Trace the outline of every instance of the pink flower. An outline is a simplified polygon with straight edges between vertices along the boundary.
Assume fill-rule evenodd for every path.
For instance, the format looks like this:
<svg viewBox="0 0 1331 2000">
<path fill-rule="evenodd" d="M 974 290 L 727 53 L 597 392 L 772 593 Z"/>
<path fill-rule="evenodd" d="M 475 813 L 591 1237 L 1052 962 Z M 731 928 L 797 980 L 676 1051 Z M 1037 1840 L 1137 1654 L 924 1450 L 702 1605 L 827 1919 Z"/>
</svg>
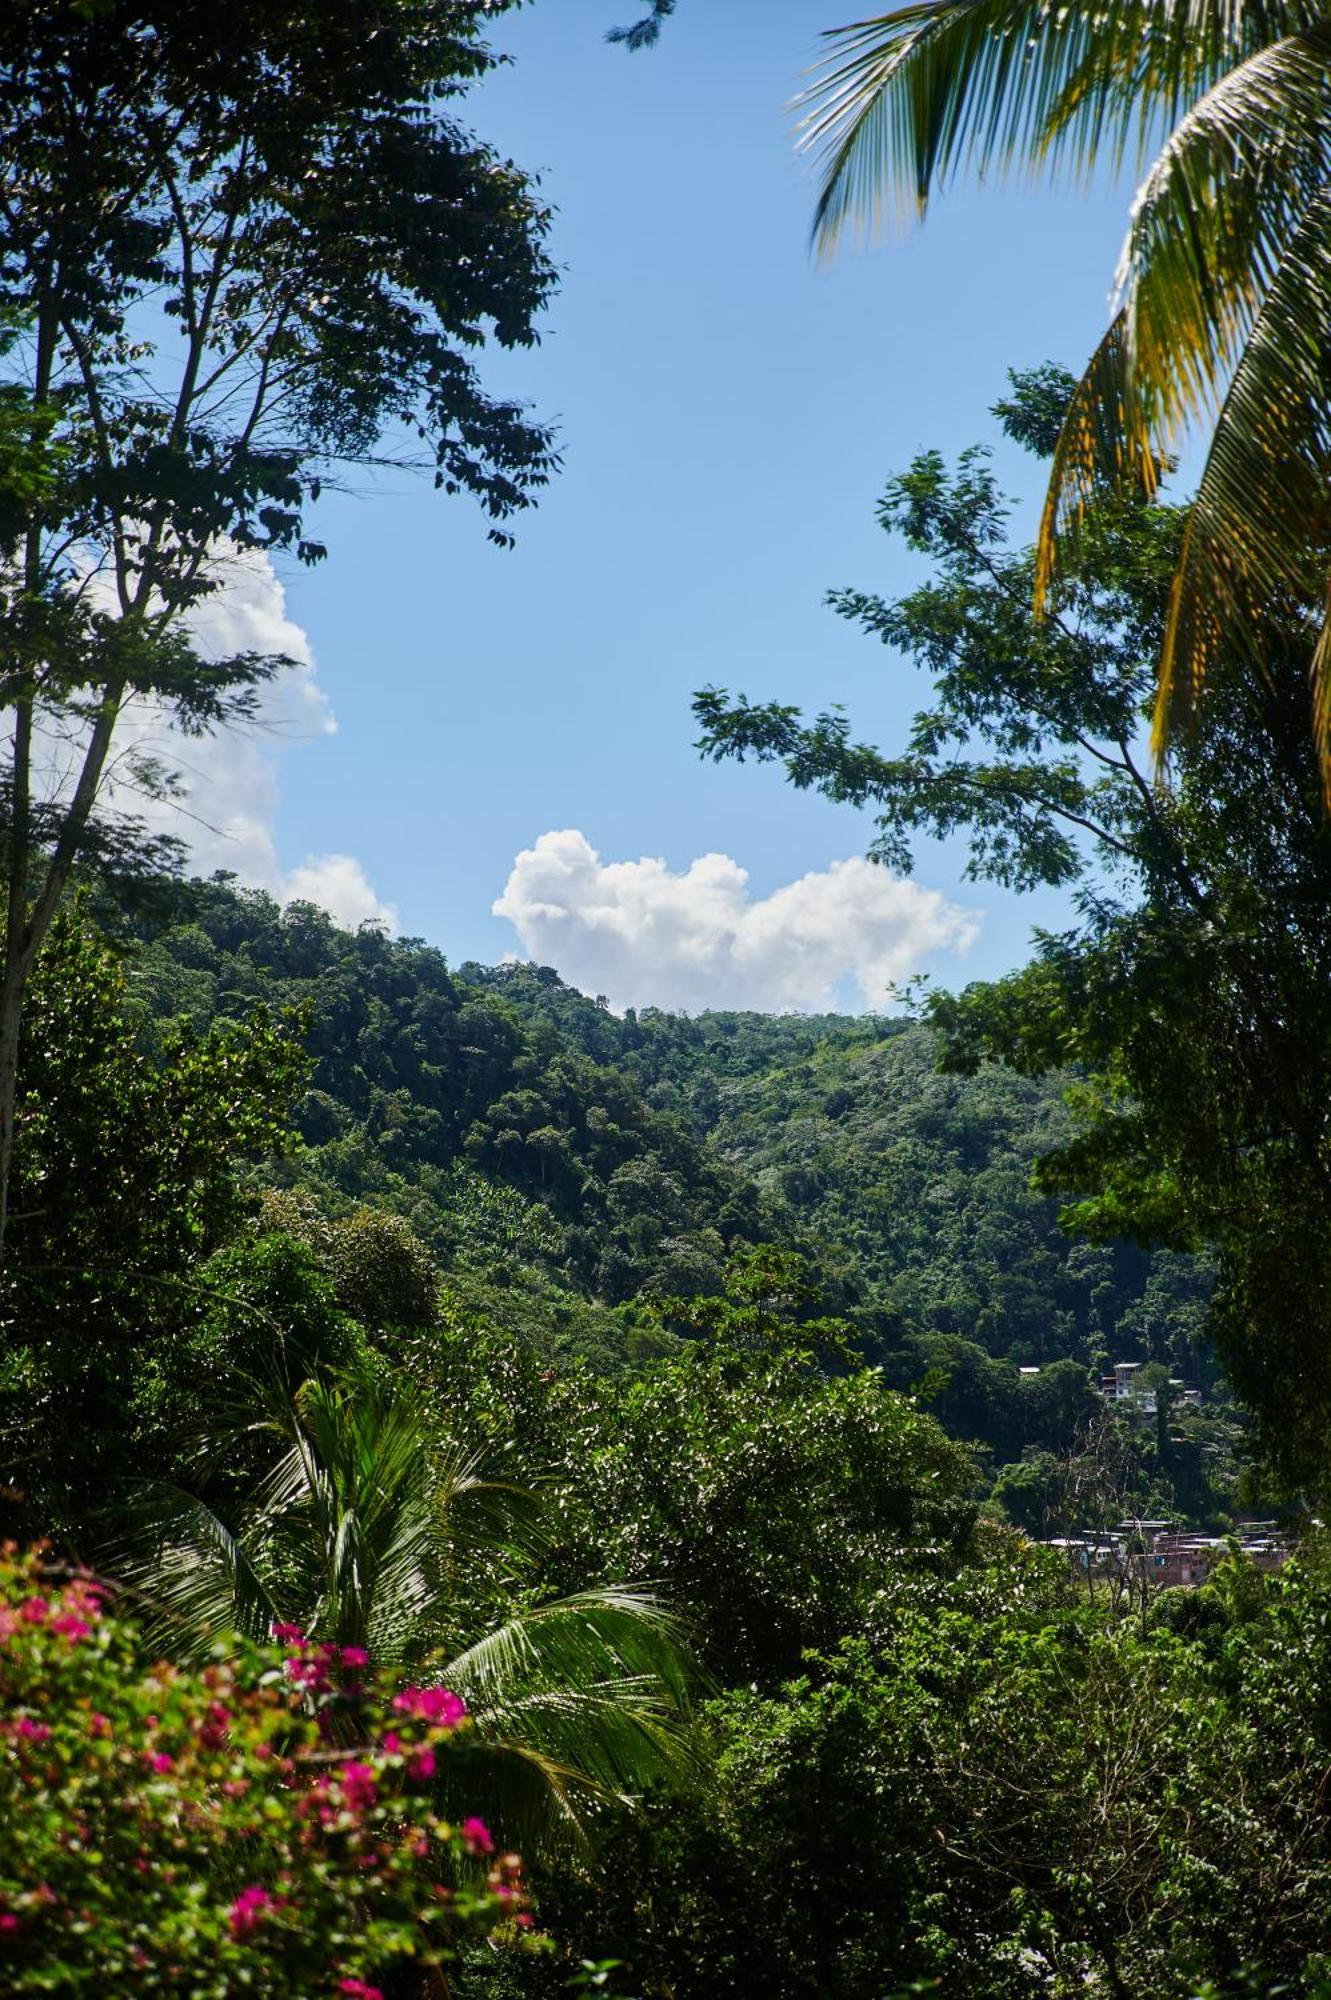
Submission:
<svg viewBox="0 0 1331 2000">
<path fill-rule="evenodd" d="M 19 1616 L 27 1622 L 35 1624 L 44 1622 L 48 1615 L 49 1607 L 46 1599 L 38 1596 L 25 1599 L 19 1607 Z"/>
<path fill-rule="evenodd" d="M 95 1622 L 102 1614 L 102 1589 L 95 1582 L 85 1579 L 75 1579 L 64 1592 L 63 1609 L 66 1614 L 71 1614 L 90 1623 Z"/>
<path fill-rule="evenodd" d="M 221 1747 L 226 1740 L 230 1711 L 225 1704 L 215 1701 L 208 1705 L 205 1721 L 199 1732 L 200 1741 L 205 1748 L 214 1749 Z"/>
<path fill-rule="evenodd" d="M 494 1840 L 485 1822 L 478 1817 L 473 1816 L 465 1819 L 460 1830 L 464 1845 L 470 1854 L 479 1856 L 494 1853 Z"/>
<path fill-rule="evenodd" d="M 392 1705 L 395 1711 L 438 1726 L 453 1728 L 467 1716 L 466 1704 L 461 1697 L 442 1687 L 432 1688 L 407 1687 L 400 1691 L 394 1698 Z"/>
<path fill-rule="evenodd" d="M 0 1913 L 0 1935 L 12 1935 L 20 1929 L 20 1920 L 15 1914 L 8 1912 Z"/>
<path fill-rule="evenodd" d="M 109 1734 L 111 1727 L 109 1719 L 102 1713 L 94 1711 L 90 1714 L 88 1722 L 88 1734 L 96 1739 Z"/>
<path fill-rule="evenodd" d="M 377 1801 L 377 1790 L 373 1773 L 368 1766 L 358 1762 L 349 1762 L 342 1770 L 340 1782 L 345 1806 L 353 1812 L 368 1811 Z"/>
<path fill-rule="evenodd" d="M 272 1636 L 278 1644 L 300 1645 L 304 1643 L 304 1631 L 298 1624 L 278 1622 L 272 1626 Z"/>
<path fill-rule="evenodd" d="M 50 1621 L 51 1629 L 59 1635 L 68 1638 L 71 1644 L 76 1644 L 90 1635 L 92 1628 L 86 1621 L 66 1610 Z"/>
<path fill-rule="evenodd" d="M 387 1731 L 382 1740 L 382 1748 L 385 1754 L 392 1756 L 398 1755 L 402 1748 L 402 1740 L 395 1731 Z"/>
<path fill-rule="evenodd" d="M 260 1927 L 266 1911 L 275 1907 L 275 1900 L 266 1888 L 256 1884 L 248 1887 L 237 1896 L 231 1907 L 229 1921 L 233 1939 L 242 1940 L 251 1937 Z"/>
<path fill-rule="evenodd" d="M 328 1692 L 330 1684 L 323 1664 L 318 1659 L 308 1660 L 292 1655 L 285 1663 L 285 1672 L 294 1685 L 310 1693 Z"/>
<path fill-rule="evenodd" d="M 350 2000 L 385 2000 L 381 1989 L 353 1976 L 344 1978 L 337 1983 L 336 1992 L 348 1996 Z"/>
<path fill-rule="evenodd" d="M 161 1775 L 171 1770 L 174 1766 L 174 1760 L 172 1756 L 164 1752 L 145 1753 L 146 1760 L 154 1773 Z"/>
<path fill-rule="evenodd" d="M 19 1736 L 35 1743 L 45 1743 L 50 1737 L 51 1731 L 49 1726 L 25 1716 L 20 1718 L 15 1725 L 15 1733 Z"/>
<path fill-rule="evenodd" d="M 341 1662 L 344 1667 L 353 1668 L 363 1668 L 369 1665 L 369 1653 L 365 1648 L 358 1646 L 343 1646 L 341 1650 Z"/>
<path fill-rule="evenodd" d="M 423 1746 L 413 1751 L 407 1759 L 406 1770 L 408 1778 L 414 1782 L 424 1782 L 434 1777 L 436 1770 L 436 1759 L 434 1750 L 428 1746 Z"/>
</svg>

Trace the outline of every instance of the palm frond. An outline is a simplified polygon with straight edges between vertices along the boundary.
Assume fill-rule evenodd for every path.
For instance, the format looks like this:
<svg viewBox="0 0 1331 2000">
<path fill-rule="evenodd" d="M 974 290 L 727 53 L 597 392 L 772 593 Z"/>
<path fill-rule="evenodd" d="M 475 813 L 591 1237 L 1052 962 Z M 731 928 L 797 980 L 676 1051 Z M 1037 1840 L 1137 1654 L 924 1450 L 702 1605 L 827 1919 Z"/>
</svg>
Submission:
<svg viewBox="0 0 1331 2000">
<path fill-rule="evenodd" d="M 655 1682 L 670 1701 L 683 1704 L 695 1676 L 681 1620 L 650 1593 L 607 1585 L 541 1603 L 523 1611 L 452 1658 L 445 1670 L 454 1689 L 487 1706 L 503 1700 L 505 1687 L 528 1683 L 535 1672 L 552 1684 L 575 1688 L 626 1675 Z"/>
<path fill-rule="evenodd" d="M 1311 201 L 1267 292 L 1224 399 L 1190 513 L 1172 591 L 1160 669 L 1153 733 L 1156 758 L 1164 760 L 1173 730 L 1192 721 L 1209 675 L 1235 663 L 1261 671 L 1262 633 L 1271 607 L 1283 601 L 1293 615 L 1308 601 L 1331 545 L 1331 382 L 1325 360 L 1326 327 L 1331 316 L 1331 186 Z"/>
<path fill-rule="evenodd" d="M 1161 468 L 1147 430 L 1129 420 L 1130 390 L 1127 368 L 1127 312 L 1120 308 L 1074 390 L 1055 447 L 1036 547 L 1034 590 L 1037 614 L 1044 609 L 1055 574 L 1075 556 L 1079 530 L 1087 508 L 1105 486 L 1134 486 L 1148 499 L 1156 492 Z"/>
<path fill-rule="evenodd" d="M 1134 137 L 1143 157 L 1184 105 L 1265 41 L 1308 25 L 1317 15 L 1308 4 L 1241 4 L 1241 0 L 1106 0 L 1097 8 L 1070 6 L 1055 0 L 917 0 L 914 4 L 831 31 L 827 51 L 802 99 L 801 144 L 819 163 L 821 182 L 814 222 L 815 244 L 830 252 L 848 224 L 873 229 L 923 214 L 932 192 L 962 166 L 982 174 L 1019 165 L 1044 169 L 1070 163 L 1084 176 L 1106 144 L 1119 155 Z"/>
<path fill-rule="evenodd" d="M 655 1783 L 675 1784 L 697 1765 L 697 1744 L 690 1709 L 690 1689 L 696 1677 L 679 1621 L 649 1594 L 607 1587 L 544 1603 L 511 1619 L 438 1669 L 445 1682 L 468 1700 L 484 1751 L 495 1753 L 501 1788 L 514 1780 L 512 1760 L 519 1759 L 524 1836 L 529 1844 L 568 1836 L 585 1843 L 597 1807 L 630 1801 Z M 540 1780 L 549 1784 L 549 1797 L 541 1807 Z"/>
<path fill-rule="evenodd" d="M 443 1672 L 448 1684 L 467 1699 L 485 1735 L 517 1737 L 575 1766 L 586 1780 L 620 1795 L 678 1771 L 691 1755 L 690 1690 L 697 1677 L 679 1621 L 655 1599 L 643 1593 L 605 1587 L 546 1602 L 516 1616 L 448 1662 Z"/>
<path fill-rule="evenodd" d="M 1286 38 L 1244 61 L 1211 89 L 1179 123 L 1139 193 L 1119 273 L 1119 291 L 1127 310 L 1128 369 L 1139 425 L 1166 449 L 1186 422 L 1215 407 L 1293 235 L 1312 200 L 1331 172 L 1330 24 L 1304 34 Z"/>
<path fill-rule="evenodd" d="M 1106 150 L 1116 166 L 1132 153 L 1140 166 L 1195 101 L 1236 64 L 1275 41 L 1315 26 L 1325 13 L 1320 0 L 1182 0 L 1182 4 L 1153 4 L 1114 10 L 1089 20 L 1093 29 L 1084 60 L 1063 89 L 1045 132 L 1045 156 L 1075 158 L 1084 173 Z"/>
<path fill-rule="evenodd" d="M 263 1637 L 277 1617 L 290 1619 L 321 1639 L 366 1646 L 380 1664 L 435 1657 L 434 1671 L 465 1698 L 478 1723 L 475 1754 L 495 1758 L 490 1789 L 515 1838 L 586 1841 L 594 1809 L 680 1775 L 693 1756 L 688 1697 L 693 1672 L 681 1623 L 648 1591 L 608 1586 L 525 1607 L 441 1666 L 436 1660 L 456 1613 L 457 1565 L 484 1557 L 519 1578 L 541 1538 L 538 1497 L 484 1476 L 477 1462 L 460 1452 L 431 1447 L 415 1400 L 358 1375 L 303 1384 L 271 1426 L 286 1447 L 259 1483 L 237 1533 L 191 1495 L 161 1489 L 151 1496 L 123 1553 L 122 1570 L 144 1587 L 197 1648 L 230 1628 Z"/>
<path fill-rule="evenodd" d="M 107 1549 L 107 1568 L 140 1595 L 144 1606 L 142 1632 L 151 1645 L 164 1644 L 189 1656 L 202 1657 L 219 1637 L 235 1633 L 262 1640 L 282 1613 L 276 1600 L 274 1579 L 264 1559 L 264 1545 L 250 1546 L 198 1498 L 167 1482 L 143 1482 L 126 1505 L 121 1532 Z"/>
<path fill-rule="evenodd" d="M 469 1740 L 460 1737 L 442 1761 L 435 1794 L 440 1808 L 452 1818 L 476 1810 L 478 1800 L 483 1801 L 486 1822 L 503 1847 L 517 1849 L 528 1861 L 545 1861 L 561 1855 L 584 1858 L 593 1843 L 596 1820 L 609 1798 L 604 1789 L 589 1781 L 577 1764 L 563 1761 L 527 1742 L 490 1733 Z"/>
</svg>

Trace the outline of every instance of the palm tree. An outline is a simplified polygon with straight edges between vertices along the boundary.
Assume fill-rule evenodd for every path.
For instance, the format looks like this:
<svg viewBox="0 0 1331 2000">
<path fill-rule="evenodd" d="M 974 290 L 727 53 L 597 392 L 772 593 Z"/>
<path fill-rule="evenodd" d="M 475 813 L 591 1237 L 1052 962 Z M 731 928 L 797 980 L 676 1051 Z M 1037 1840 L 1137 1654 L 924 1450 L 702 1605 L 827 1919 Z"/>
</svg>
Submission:
<svg viewBox="0 0 1331 2000">
<path fill-rule="evenodd" d="M 143 1488 L 115 1550 L 114 1568 L 148 1600 L 151 1636 L 197 1657 L 210 1652 L 220 1632 L 265 1639 L 278 1624 L 297 1624 L 309 1638 L 366 1648 L 375 1663 L 422 1669 L 466 1699 L 479 1739 L 460 1776 L 472 1800 L 484 1785 L 486 1810 L 505 1837 L 531 1853 L 568 1838 L 584 1841 L 597 1805 L 630 1798 L 654 1781 L 675 1779 L 690 1762 L 688 1699 L 691 1669 L 679 1623 L 652 1594 L 625 1586 L 601 1586 L 558 1598 L 531 1598 L 523 1580 L 542 1535 L 541 1503 L 530 1491 L 483 1478 L 474 1463 L 429 1438 L 415 1396 L 360 1371 L 337 1380 L 308 1380 L 293 1394 L 276 1393 L 255 1428 L 276 1433 L 283 1448 L 231 1528 L 199 1497 L 159 1482 Z M 520 1606 L 481 1632 L 468 1605 L 502 1598 Z"/>
<path fill-rule="evenodd" d="M 1112 321 L 1076 390 L 1057 446 L 1042 526 L 1037 592 L 1041 597 L 1093 491 L 1105 481 L 1151 493 L 1185 425 L 1209 422 L 1210 438 L 1177 565 L 1158 677 L 1153 743 L 1163 760 L 1173 727 L 1193 720 L 1208 677 L 1219 669 L 1261 673 L 1265 611 L 1274 602 L 1307 618 L 1312 655 L 1312 719 L 1328 804 L 1331 792 L 1331 6 L 1305 0 L 922 0 L 830 34 L 830 51 L 805 99 L 804 139 L 823 166 L 814 238 L 827 251 L 846 228 L 922 216 L 932 194 L 959 170 L 1046 169 L 1086 174 L 1103 155 L 1144 168 L 1120 264 Z"/>
</svg>

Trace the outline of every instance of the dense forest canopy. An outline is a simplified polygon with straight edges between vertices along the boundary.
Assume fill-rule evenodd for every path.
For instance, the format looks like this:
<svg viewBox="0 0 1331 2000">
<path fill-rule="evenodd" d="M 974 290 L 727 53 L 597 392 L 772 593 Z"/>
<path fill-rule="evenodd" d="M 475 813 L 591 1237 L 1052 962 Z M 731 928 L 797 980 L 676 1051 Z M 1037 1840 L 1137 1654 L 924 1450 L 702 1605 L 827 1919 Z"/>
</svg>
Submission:
<svg viewBox="0 0 1331 2000">
<path fill-rule="evenodd" d="M 899 1019 L 631 1012 L 620 1018 L 564 985 L 552 971 L 518 965 L 450 970 L 439 953 L 415 941 L 339 930 L 322 913 L 219 883 L 192 886 L 179 922 L 158 931 L 130 956 L 131 992 L 153 1018 L 246 1019 L 254 1008 L 309 1008 L 312 1073 L 295 1115 L 302 1146 L 281 1172 L 344 1203 L 372 1196 L 394 1206 L 442 1257 L 475 1253 L 473 1202 L 534 1252 L 557 1284 L 606 1309 L 715 1289 L 730 1244 L 781 1239 L 804 1249 L 828 1296 L 882 1348 L 904 1329 L 954 1335 L 1018 1365 L 1070 1357 L 1098 1370 L 1113 1358 L 1166 1361 L 1194 1377 L 1208 1366 L 1200 1323 L 1208 1279 L 1189 1260 L 1118 1246 L 1080 1247 L 1058 1228 L 1056 1203 L 1029 1186 L 1034 1162 L 1069 1135 L 1059 1078 L 1032 1082 L 991 1064 L 975 1079 L 937 1075 L 932 1031 Z"/>
</svg>

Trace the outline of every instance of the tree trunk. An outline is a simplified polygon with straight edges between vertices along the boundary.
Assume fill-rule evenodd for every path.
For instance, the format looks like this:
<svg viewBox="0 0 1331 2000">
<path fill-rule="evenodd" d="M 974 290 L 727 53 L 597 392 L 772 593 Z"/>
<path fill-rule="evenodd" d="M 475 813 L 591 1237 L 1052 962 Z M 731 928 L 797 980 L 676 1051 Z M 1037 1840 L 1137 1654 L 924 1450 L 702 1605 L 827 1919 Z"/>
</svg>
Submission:
<svg viewBox="0 0 1331 2000">
<path fill-rule="evenodd" d="M 14 977 L 6 964 L 5 975 L 0 987 L 0 1279 L 5 1266 L 16 1122 L 19 1040 L 22 1022 L 23 981 Z"/>
<path fill-rule="evenodd" d="M 107 686 L 58 839 L 34 901 L 30 896 L 31 828 L 30 796 L 33 701 L 25 695 L 17 704 L 14 744 L 13 808 L 6 882 L 7 901 L 3 962 L 0 968 L 0 1276 L 2 1280 L 7 1257 L 18 1089 L 18 1062 L 24 1000 L 34 961 L 48 933 L 76 861 L 96 799 L 124 693 L 123 684 Z"/>
<path fill-rule="evenodd" d="M 23 1003 L 34 947 L 30 931 L 28 903 L 31 848 L 31 770 L 35 692 L 32 663 L 27 660 L 15 701 L 9 844 L 5 874 L 6 901 L 3 958 L 0 968 L 0 1281 L 5 1271 L 16 1126 L 19 1051 Z M 32 398 L 34 436 L 43 422 L 54 369 L 59 322 L 47 271 L 48 284 L 39 310 Z M 42 588 L 42 520 L 38 514 L 30 520 L 23 545 L 23 588 L 30 602 L 36 601 Z"/>
<path fill-rule="evenodd" d="M 4 1273 L 7 1249 L 11 1183 L 15 1145 L 19 1050 L 23 1003 L 30 960 L 28 945 L 28 877 L 31 839 L 30 802 L 33 706 L 30 694 L 24 694 L 16 703 L 11 788 L 11 817 L 6 873 L 6 899 L 3 963 L 0 967 L 0 1281 Z"/>
</svg>

